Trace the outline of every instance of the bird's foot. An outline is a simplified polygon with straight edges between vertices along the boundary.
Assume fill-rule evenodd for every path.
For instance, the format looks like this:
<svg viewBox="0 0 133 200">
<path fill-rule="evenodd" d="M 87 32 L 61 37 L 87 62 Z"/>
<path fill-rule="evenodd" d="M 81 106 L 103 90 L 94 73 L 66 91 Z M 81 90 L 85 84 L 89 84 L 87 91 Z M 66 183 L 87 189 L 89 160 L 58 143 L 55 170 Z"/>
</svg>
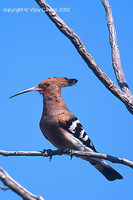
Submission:
<svg viewBox="0 0 133 200">
<path fill-rule="evenodd" d="M 73 156 L 73 151 L 72 153 L 73 149 L 60 149 L 60 154 L 57 155 L 60 155 L 65 154 L 70 155 L 70 160 L 72 160 Z"/>
<path fill-rule="evenodd" d="M 47 149 L 43 149 L 43 157 L 49 157 L 49 163 L 52 159 L 52 155 L 51 154 L 52 150 L 50 149 L 45 150 Z"/>
</svg>

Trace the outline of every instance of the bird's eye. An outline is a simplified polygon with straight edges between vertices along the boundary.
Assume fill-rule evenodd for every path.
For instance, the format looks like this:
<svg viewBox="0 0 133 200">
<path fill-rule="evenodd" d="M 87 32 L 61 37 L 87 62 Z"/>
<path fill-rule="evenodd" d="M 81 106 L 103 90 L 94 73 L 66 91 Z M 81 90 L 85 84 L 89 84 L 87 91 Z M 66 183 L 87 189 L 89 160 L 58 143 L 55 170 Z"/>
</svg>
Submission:
<svg viewBox="0 0 133 200">
<path fill-rule="evenodd" d="M 49 87 L 51 85 L 48 83 L 46 83 L 46 86 Z"/>
</svg>

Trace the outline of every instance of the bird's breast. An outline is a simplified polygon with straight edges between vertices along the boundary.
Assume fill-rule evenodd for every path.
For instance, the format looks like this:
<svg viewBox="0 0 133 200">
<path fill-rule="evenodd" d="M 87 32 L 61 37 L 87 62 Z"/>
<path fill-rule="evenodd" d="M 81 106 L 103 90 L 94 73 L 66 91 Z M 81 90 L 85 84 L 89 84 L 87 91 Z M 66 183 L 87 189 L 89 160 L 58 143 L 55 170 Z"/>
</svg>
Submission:
<svg viewBox="0 0 133 200">
<path fill-rule="evenodd" d="M 59 124 L 58 120 L 46 117 L 42 117 L 40 121 L 40 128 L 43 134 L 46 138 L 47 139 L 57 148 L 60 149 L 67 149 L 71 148 L 71 149 L 73 148 L 73 144 L 67 139 L 66 134 L 66 130 L 65 130 L 59 126 Z"/>
</svg>

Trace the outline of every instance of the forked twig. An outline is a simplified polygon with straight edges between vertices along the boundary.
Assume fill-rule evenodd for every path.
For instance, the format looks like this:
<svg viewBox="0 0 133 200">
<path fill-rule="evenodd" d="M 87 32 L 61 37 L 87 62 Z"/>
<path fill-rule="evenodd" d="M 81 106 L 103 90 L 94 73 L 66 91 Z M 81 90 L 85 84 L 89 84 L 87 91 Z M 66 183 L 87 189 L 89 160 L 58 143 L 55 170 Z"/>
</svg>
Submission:
<svg viewBox="0 0 133 200">
<path fill-rule="evenodd" d="M 88 66 L 109 91 L 113 94 L 124 103 L 131 114 L 133 114 L 133 97 L 130 92 L 128 88 L 128 86 L 121 67 L 119 66 L 122 66 L 115 63 L 119 63 L 120 65 L 120 59 L 114 56 L 113 60 L 113 64 L 116 76 L 116 77 L 121 88 L 120 90 L 115 84 L 99 67 L 95 62 L 93 58 L 89 53 L 80 39 L 72 29 L 65 24 L 65 23 L 57 14 L 48 4 L 45 0 L 35 0 L 38 4 L 44 11 L 52 21 L 63 34 L 70 39 L 73 44 Z M 112 55 L 115 55 L 115 52 L 117 52 L 116 56 L 118 56 L 118 48 L 115 48 L 115 51 L 111 51 L 113 52 Z M 115 45 L 114 46 L 112 40 L 111 41 L 111 47 L 113 48 L 117 46 L 115 42 Z M 117 71 L 120 70 L 120 71 L 118 74 Z M 108 7 L 106 7 L 107 9 L 105 10 L 108 10 Z M 114 36 L 115 34 L 111 35 Z M 105 1 L 108 2 L 107 0 Z"/>
<path fill-rule="evenodd" d="M 37 196 L 33 194 L 27 190 L 12 178 L 0 165 L 0 180 L 13 191 L 20 196 L 25 200 L 44 200 L 44 198 L 40 196 Z M 6 188 L 5 192 L 7 190 Z"/>
</svg>

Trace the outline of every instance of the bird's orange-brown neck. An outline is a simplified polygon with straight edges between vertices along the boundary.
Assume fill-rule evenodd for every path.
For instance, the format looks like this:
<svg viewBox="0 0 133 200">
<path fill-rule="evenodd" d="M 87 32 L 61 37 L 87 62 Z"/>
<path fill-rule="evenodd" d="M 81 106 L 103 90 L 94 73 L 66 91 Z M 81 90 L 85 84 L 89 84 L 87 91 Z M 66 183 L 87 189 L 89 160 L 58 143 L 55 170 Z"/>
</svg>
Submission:
<svg viewBox="0 0 133 200">
<path fill-rule="evenodd" d="M 55 93 L 52 91 L 50 92 L 46 93 L 48 92 L 42 94 L 43 96 L 43 114 L 44 116 L 51 115 L 55 115 L 57 112 L 57 114 L 61 112 L 62 110 L 67 109 L 67 107 L 64 101 L 61 96 L 61 91 L 57 92 L 59 93 Z"/>
</svg>

